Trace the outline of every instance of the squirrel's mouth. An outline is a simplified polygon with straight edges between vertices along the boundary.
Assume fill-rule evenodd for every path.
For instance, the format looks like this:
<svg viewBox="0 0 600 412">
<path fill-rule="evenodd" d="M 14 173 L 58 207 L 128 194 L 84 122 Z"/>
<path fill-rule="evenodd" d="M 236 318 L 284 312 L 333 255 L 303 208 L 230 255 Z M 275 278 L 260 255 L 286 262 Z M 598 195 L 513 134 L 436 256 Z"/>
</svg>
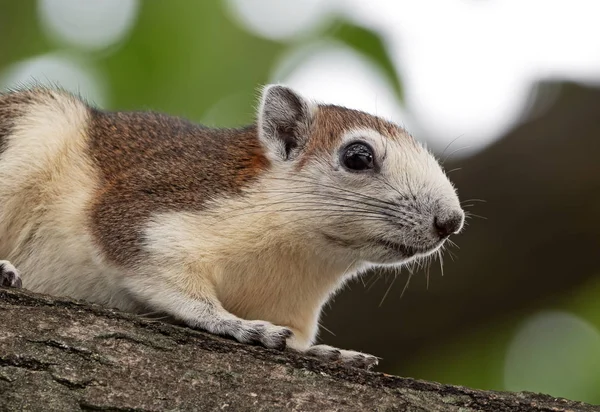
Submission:
<svg viewBox="0 0 600 412">
<path fill-rule="evenodd" d="M 429 254 L 429 253 L 433 252 L 439 248 L 443 242 L 443 241 L 437 243 L 428 247 L 418 246 L 411 246 L 382 239 L 375 239 L 374 242 L 388 249 L 390 249 L 398 253 L 407 258 L 419 255 Z"/>
<path fill-rule="evenodd" d="M 325 238 L 329 241 L 341 246 L 354 249 L 361 249 L 370 244 L 380 246 L 390 251 L 394 252 L 395 255 L 399 255 L 403 258 L 408 259 L 418 255 L 427 255 L 437 250 L 444 242 L 443 240 L 427 246 L 411 246 L 401 243 L 394 242 L 386 239 L 376 238 L 372 238 L 367 241 L 345 240 L 335 236 L 324 234 Z"/>
</svg>

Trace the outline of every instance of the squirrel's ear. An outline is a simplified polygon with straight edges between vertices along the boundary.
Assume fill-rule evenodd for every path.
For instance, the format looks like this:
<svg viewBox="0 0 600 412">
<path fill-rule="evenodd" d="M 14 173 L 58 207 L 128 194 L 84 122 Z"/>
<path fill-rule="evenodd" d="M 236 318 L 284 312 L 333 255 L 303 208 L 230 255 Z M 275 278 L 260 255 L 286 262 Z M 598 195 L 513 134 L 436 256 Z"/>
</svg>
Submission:
<svg viewBox="0 0 600 412">
<path fill-rule="evenodd" d="M 282 160 L 291 160 L 298 156 L 304 147 L 309 137 L 312 113 L 312 104 L 290 88 L 280 85 L 269 85 L 263 89 L 258 116 L 258 129 L 259 137 L 273 155 Z"/>
</svg>

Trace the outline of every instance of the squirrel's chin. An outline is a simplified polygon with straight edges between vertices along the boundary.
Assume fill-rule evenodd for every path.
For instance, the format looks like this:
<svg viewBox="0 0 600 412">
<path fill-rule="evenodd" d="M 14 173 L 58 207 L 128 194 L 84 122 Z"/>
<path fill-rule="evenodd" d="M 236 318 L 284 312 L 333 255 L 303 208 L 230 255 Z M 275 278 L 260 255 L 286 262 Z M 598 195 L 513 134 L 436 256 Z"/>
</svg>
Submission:
<svg viewBox="0 0 600 412">
<path fill-rule="evenodd" d="M 385 240 L 379 240 L 374 242 L 374 246 L 370 250 L 372 257 L 367 258 L 368 262 L 378 265 L 400 265 L 414 260 L 423 257 L 430 255 L 438 251 L 444 242 L 443 240 L 431 245 L 427 247 L 421 246 L 410 246 Z"/>
</svg>

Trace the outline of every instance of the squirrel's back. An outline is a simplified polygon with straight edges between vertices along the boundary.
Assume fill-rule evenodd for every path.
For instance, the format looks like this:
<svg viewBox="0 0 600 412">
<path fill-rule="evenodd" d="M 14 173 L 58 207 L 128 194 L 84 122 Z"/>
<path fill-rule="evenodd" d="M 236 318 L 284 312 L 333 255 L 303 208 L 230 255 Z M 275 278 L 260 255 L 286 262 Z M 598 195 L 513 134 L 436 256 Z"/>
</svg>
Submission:
<svg viewBox="0 0 600 412">
<path fill-rule="evenodd" d="M 255 125 L 240 129 L 213 129 L 197 125 L 182 119 L 152 112 L 117 112 L 109 113 L 91 109 L 87 131 L 89 143 L 88 153 L 96 168 L 100 187 L 91 206 L 91 226 L 95 235 L 105 247 L 105 252 L 114 260 L 120 263 L 129 263 L 139 257 L 141 251 L 134 246 L 139 245 L 141 221 L 153 213 L 169 210 L 200 210 L 212 199 L 238 194 L 268 167 L 268 161 L 258 140 Z M 135 202 L 136 208 L 124 209 L 118 206 L 124 202 Z"/>
</svg>

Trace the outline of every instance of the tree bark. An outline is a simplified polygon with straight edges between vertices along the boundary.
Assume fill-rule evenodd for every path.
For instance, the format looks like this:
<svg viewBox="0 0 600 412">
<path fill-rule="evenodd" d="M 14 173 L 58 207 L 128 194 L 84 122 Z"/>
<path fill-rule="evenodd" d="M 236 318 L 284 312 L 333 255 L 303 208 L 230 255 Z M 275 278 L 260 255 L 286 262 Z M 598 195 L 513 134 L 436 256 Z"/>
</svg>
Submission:
<svg viewBox="0 0 600 412">
<path fill-rule="evenodd" d="M 599 411 L 598 407 L 543 395 L 483 391 L 340 367 L 288 351 L 280 352 L 247 345 L 186 328 L 150 320 L 85 303 L 55 298 L 15 289 L 0 289 L 0 411 L 161 411 L 165 410 L 356 411 Z"/>
</svg>

